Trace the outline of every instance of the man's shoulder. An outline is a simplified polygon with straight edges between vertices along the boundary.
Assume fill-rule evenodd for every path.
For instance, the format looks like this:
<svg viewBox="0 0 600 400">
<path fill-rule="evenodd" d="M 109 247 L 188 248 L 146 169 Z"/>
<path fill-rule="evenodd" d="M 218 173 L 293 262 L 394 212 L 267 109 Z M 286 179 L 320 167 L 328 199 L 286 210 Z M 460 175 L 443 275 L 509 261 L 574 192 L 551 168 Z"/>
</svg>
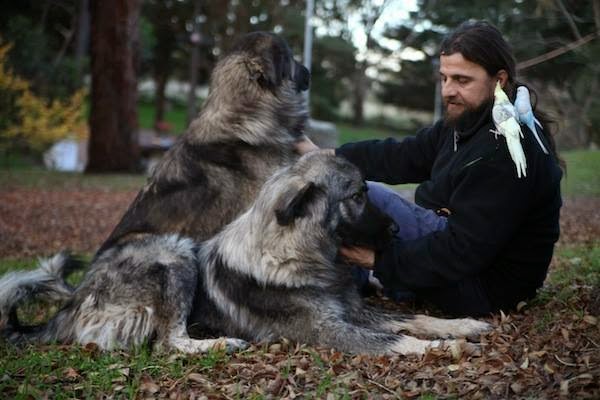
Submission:
<svg viewBox="0 0 600 400">
<path fill-rule="evenodd" d="M 439 149 L 444 146 L 444 141 L 453 137 L 453 128 L 449 126 L 445 123 L 443 119 L 440 119 L 432 125 L 423 128 L 418 131 L 415 136 L 419 136 L 423 138 L 427 138 L 427 141 L 435 148 Z"/>
<path fill-rule="evenodd" d="M 454 128 L 447 124 L 443 118 L 434 122 L 434 124 L 429 126 L 423 129 L 432 132 L 430 133 L 434 133 L 438 134 L 443 132 L 446 133 L 451 133 L 454 129 Z"/>
</svg>

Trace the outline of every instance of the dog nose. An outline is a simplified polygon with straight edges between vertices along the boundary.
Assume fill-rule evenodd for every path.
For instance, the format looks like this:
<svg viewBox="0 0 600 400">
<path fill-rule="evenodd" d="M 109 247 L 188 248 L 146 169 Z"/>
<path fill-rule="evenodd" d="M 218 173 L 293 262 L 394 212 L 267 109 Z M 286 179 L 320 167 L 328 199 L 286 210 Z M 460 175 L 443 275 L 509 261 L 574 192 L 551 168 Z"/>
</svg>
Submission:
<svg viewBox="0 0 600 400">
<path fill-rule="evenodd" d="M 305 91 L 309 88 L 310 82 L 310 73 L 306 67 L 302 65 L 296 65 L 298 66 L 295 79 L 294 79 L 296 83 L 298 91 Z"/>
</svg>

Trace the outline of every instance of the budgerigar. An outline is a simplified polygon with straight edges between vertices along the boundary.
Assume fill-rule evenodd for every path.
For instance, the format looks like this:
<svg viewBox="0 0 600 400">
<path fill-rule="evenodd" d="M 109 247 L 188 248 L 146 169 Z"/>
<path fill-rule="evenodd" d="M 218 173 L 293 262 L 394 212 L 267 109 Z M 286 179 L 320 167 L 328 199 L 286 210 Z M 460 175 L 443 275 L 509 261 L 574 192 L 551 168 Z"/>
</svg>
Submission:
<svg viewBox="0 0 600 400">
<path fill-rule="evenodd" d="M 535 137 L 544 153 L 549 154 L 540 137 L 539 136 L 535 126 L 536 124 L 542 129 L 541 125 L 534 115 L 533 112 L 530 99 L 530 94 L 528 88 L 524 86 L 519 86 L 517 89 L 517 93 L 514 105 L 516 109 L 519 122 L 526 125 Z"/>
<path fill-rule="evenodd" d="M 517 119 L 517 112 L 498 82 L 497 81 L 494 93 L 494 104 L 492 110 L 492 115 L 495 128 L 494 134 L 504 135 L 510 156 L 516 167 L 518 179 L 526 176 L 526 159 L 520 141 L 523 136 L 522 131 Z"/>
</svg>

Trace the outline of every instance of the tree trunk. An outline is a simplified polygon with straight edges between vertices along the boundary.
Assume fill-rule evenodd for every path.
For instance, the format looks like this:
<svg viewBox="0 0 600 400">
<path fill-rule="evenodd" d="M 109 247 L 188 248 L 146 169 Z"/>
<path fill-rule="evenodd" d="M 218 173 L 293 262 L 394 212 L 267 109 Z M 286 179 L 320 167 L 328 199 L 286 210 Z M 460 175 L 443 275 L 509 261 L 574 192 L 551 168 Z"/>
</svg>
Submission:
<svg viewBox="0 0 600 400">
<path fill-rule="evenodd" d="M 193 121 L 197 114 L 196 99 L 196 94 L 195 94 L 198 78 L 199 59 L 200 57 L 199 53 L 200 35 L 200 24 L 198 18 L 200 14 L 202 0 L 197 0 L 194 2 L 193 23 L 194 27 L 190 42 L 191 42 L 191 51 L 189 87 L 187 106 L 187 123 L 188 127 L 192 120 Z"/>
<path fill-rule="evenodd" d="M 161 1 L 156 3 L 154 12 L 150 15 L 153 26 L 156 43 L 154 47 L 152 63 L 154 71 L 154 79 L 156 87 L 155 92 L 155 109 L 154 128 L 158 127 L 160 122 L 164 122 L 167 102 L 166 93 L 166 87 L 173 68 L 173 63 L 172 59 L 174 50 L 177 45 L 177 35 L 176 28 L 172 20 L 172 16 L 177 14 L 173 5 L 167 2 Z"/>
<path fill-rule="evenodd" d="M 352 105 L 353 111 L 353 124 L 357 126 L 362 126 L 364 123 L 364 103 L 366 95 L 368 84 L 368 78 L 366 75 L 366 62 L 363 62 L 358 65 L 355 75 L 353 91 Z"/>
<path fill-rule="evenodd" d="M 136 54 L 138 42 L 138 27 L 140 7 L 140 0 L 105 0 L 90 2 L 91 24 L 91 70 L 92 76 L 89 153 L 87 172 L 109 172 L 132 171 L 137 170 L 139 158 L 139 150 L 137 134 L 137 83 L 135 65 L 137 58 Z"/>
<path fill-rule="evenodd" d="M 83 74 L 85 59 L 86 58 L 89 46 L 90 25 L 89 4 L 89 0 L 79 0 L 79 6 L 78 23 L 75 50 L 75 56 L 77 67 L 78 81 L 83 82 Z"/>
<path fill-rule="evenodd" d="M 157 127 L 159 123 L 164 121 L 165 112 L 166 108 L 166 96 L 165 92 L 168 79 L 168 74 L 162 74 L 155 77 L 155 83 L 156 87 L 155 92 L 155 111 L 154 126 Z"/>
</svg>

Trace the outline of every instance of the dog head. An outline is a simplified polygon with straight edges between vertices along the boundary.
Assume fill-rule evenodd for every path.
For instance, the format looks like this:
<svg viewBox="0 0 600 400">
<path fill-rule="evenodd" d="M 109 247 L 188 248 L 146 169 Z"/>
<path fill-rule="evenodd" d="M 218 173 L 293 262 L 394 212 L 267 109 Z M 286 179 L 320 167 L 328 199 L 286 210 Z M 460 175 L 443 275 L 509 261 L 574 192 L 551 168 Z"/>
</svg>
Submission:
<svg viewBox="0 0 600 400">
<path fill-rule="evenodd" d="M 217 140 L 230 139 L 234 136 L 241 140 L 254 145 L 273 143 L 290 145 L 299 137 L 304 134 L 308 113 L 305 96 L 302 92 L 308 89 L 310 82 L 310 73 L 306 68 L 295 60 L 287 43 L 277 35 L 265 32 L 254 32 L 242 36 L 225 56 L 216 65 L 212 73 L 210 92 L 199 117 L 193 123 L 190 130 L 195 136 L 204 140 Z"/>
<path fill-rule="evenodd" d="M 285 81 L 293 82 L 296 92 L 304 91 L 308 89 L 310 81 L 310 74 L 308 69 L 294 59 L 291 51 L 287 43 L 281 38 L 276 35 L 266 32 L 253 32 L 242 37 L 235 45 L 232 50 L 231 54 L 242 54 L 244 57 L 243 63 L 247 70 L 249 79 L 255 81 L 262 87 L 275 92 Z"/>
<path fill-rule="evenodd" d="M 376 228 L 382 229 L 384 235 L 392 229 L 390 221 L 386 216 L 381 221 L 372 219 L 383 215 L 370 213 L 366 192 L 367 187 L 358 169 L 346 160 L 323 151 L 305 154 L 294 164 L 280 170 L 267 180 L 261 189 L 252 207 L 225 228 L 206 245 L 204 251 L 210 252 L 214 242 L 221 248 L 225 263 L 239 272 L 250 275 L 260 282 L 286 286 L 319 285 L 337 282 L 351 270 L 333 268 L 339 247 L 343 242 L 342 234 L 353 234 L 370 218 L 375 228 L 369 231 L 374 235 L 380 234 Z"/>
<path fill-rule="evenodd" d="M 380 248 L 389 242 L 396 228 L 394 221 L 370 203 L 367 196 L 367 186 L 357 168 L 345 159 L 321 152 L 314 152 L 304 156 L 290 169 L 297 179 L 287 189 L 282 191 L 275 208 L 275 217 L 280 226 L 291 226 L 295 224 L 312 224 L 315 231 L 318 224 L 325 235 L 331 238 L 338 245 L 342 243 Z"/>
</svg>

